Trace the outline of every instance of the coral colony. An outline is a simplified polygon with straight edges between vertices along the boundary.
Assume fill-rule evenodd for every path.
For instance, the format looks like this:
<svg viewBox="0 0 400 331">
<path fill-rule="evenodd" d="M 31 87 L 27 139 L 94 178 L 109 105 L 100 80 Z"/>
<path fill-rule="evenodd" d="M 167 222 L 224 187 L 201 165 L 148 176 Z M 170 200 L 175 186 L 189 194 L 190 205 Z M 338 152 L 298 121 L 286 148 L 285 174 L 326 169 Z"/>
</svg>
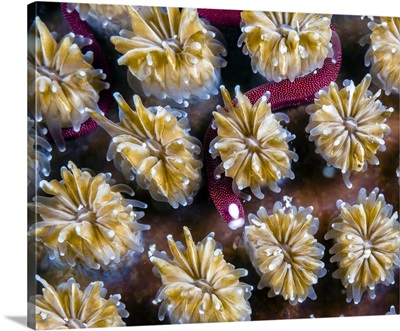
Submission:
<svg viewBox="0 0 400 331">
<path fill-rule="evenodd" d="M 376 310 L 375 302 L 389 302 L 379 314 L 398 312 L 397 274 L 400 263 L 400 227 L 398 217 L 399 164 L 398 159 L 398 107 L 392 106 L 399 94 L 400 18 L 382 17 L 369 22 L 355 18 L 364 31 L 356 46 L 362 54 L 361 79 L 342 72 L 346 50 L 340 40 L 343 32 L 334 15 L 118 5 L 59 3 L 54 7 L 68 33 L 60 35 L 47 15 L 32 17 L 28 33 L 28 122 L 27 139 L 29 219 L 28 239 L 36 242 L 36 279 L 43 287 L 41 295 L 35 290 L 29 301 L 29 325 L 38 329 L 85 328 L 148 324 L 244 321 L 272 318 L 268 311 L 273 304 L 275 317 L 305 317 L 295 307 L 301 307 L 309 316 L 324 315 L 322 306 L 327 304 L 321 286 L 329 287 L 329 312 L 344 306 L 340 302 Z M 230 70 L 230 53 L 239 54 L 247 65 L 241 75 L 255 77 L 250 89 L 224 79 L 224 70 Z M 207 115 L 201 134 L 190 133 L 200 112 Z M 318 167 L 321 172 L 305 175 L 306 167 Z M 147 316 L 135 316 L 139 304 Z M 354 314 L 365 314 L 368 310 L 357 310 Z M 108 289 L 117 294 L 106 295 Z"/>
</svg>

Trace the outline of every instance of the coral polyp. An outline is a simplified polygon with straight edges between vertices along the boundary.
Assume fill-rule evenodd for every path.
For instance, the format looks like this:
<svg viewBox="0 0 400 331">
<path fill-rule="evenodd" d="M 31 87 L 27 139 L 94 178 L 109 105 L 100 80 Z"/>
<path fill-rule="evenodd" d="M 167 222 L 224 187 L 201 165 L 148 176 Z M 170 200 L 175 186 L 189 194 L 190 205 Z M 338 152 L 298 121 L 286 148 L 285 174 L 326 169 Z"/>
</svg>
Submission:
<svg viewBox="0 0 400 331">
<path fill-rule="evenodd" d="M 308 298 L 315 300 L 317 296 L 312 286 L 318 282 L 318 278 L 323 277 L 326 273 L 322 259 L 325 248 L 322 244 L 318 243 L 314 236 L 318 229 L 319 219 L 312 216 L 313 207 L 299 207 L 298 209 L 294 206 L 283 207 L 279 201 L 274 204 L 271 215 L 263 206 L 258 210 L 257 215 L 249 214 L 250 225 L 245 227 L 244 236 L 246 248 L 254 267 L 261 278 L 258 284 L 259 289 L 270 287 L 269 297 L 280 295 L 292 305 L 302 302 Z"/>
<path fill-rule="evenodd" d="M 81 19 L 87 22 L 92 27 L 100 33 L 105 33 L 108 35 L 117 35 L 123 29 L 131 29 L 131 21 L 128 10 L 129 5 L 122 5 L 82 3 L 67 3 L 67 9 L 70 13 L 75 9 L 79 14 Z M 137 9 L 139 7 L 133 6 Z"/>
<path fill-rule="evenodd" d="M 28 99 L 30 108 L 35 111 L 35 119 L 47 127 L 49 133 L 54 140 L 59 150 L 65 151 L 65 143 L 61 129 L 72 127 L 75 132 L 79 131 L 81 126 L 89 117 L 84 110 L 86 106 L 98 110 L 99 91 L 109 88 L 109 83 L 103 81 L 106 77 L 102 69 L 94 69 L 92 65 L 93 57 L 93 52 L 82 53 L 80 48 L 92 42 L 86 38 L 79 38 L 72 33 L 67 34 L 58 42 L 38 16 L 28 31 Z"/>
<path fill-rule="evenodd" d="M 112 136 L 107 156 L 108 161 L 113 159 L 116 166 L 129 179 L 136 177 L 137 184 L 148 191 L 155 200 L 168 202 L 172 207 L 177 208 L 181 205 L 185 206 L 192 204 L 194 196 L 200 187 L 202 162 L 200 158 L 201 150 L 201 144 L 198 139 L 189 134 L 188 119 L 169 107 L 154 107 L 148 108 L 144 107 L 139 96 L 135 95 L 133 99 L 136 111 L 132 109 L 119 93 L 114 94 L 120 109 L 120 123 L 116 124 L 92 110 L 88 110 L 93 119 Z"/>
<path fill-rule="evenodd" d="M 318 92 L 313 104 L 307 107 L 307 111 L 310 115 L 309 123 L 305 129 L 309 134 L 309 140 L 315 142 L 317 152 L 326 160 L 327 164 L 341 170 L 345 184 L 349 188 L 353 187 L 350 181 L 351 172 L 366 171 L 368 164 L 379 165 L 379 160 L 376 155 L 377 151 L 386 151 L 384 136 L 389 134 L 391 130 L 385 122 L 392 112 L 393 108 L 386 108 L 378 98 L 380 94 L 380 89 L 374 96 L 368 89 L 371 82 L 371 77 L 368 73 L 359 85 L 355 86 L 353 81 L 347 80 L 343 81 L 344 88 L 340 90 L 335 82 Z"/>
<path fill-rule="evenodd" d="M 128 317 L 129 313 L 125 309 L 125 305 L 120 300 L 122 295 L 116 294 L 110 295 L 109 299 L 104 299 L 107 291 L 104 285 L 101 281 L 96 281 L 91 283 L 83 290 L 80 289 L 80 285 L 72 277 L 65 283 L 61 283 L 55 288 L 42 278 L 36 275 L 36 279 L 43 285 L 43 294 L 34 296 L 30 298 L 29 307 L 30 321 L 36 324 L 31 326 L 38 330 L 79 329 L 89 328 L 110 327 L 125 326 L 125 322 L 121 319 Z"/>
<path fill-rule="evenodd" d="M 330 26 L 331 20 L 331 15 L 306 14 L 302 13 L 288 13 L 253 11 L 242 11 L 241 34 L 238 41 L 239 48 L 244 44 L 243 49 L 243 53 L 250 56 L 252 69 L 254 73 L 258 72 L 269 81 L 274 81 L 278 82 L 284 79 L 288 79 L 293 82 L 295 78 L 308 74 L 316 69 L 321 68 L 326 58 L 333 56 L 333 50 L 330 41 L 332 34 Z"/>
<path fill-rule="evenodd" d="M 123 197 L 121 192 L 133 195 L 132 189 L 123 184 L 114 184 L 109 173 L 100 173 L 94 176 L 87 171 L 80 170 L 71 160 L 67 167 L 61 167 L 61 174 L 62 180 L 41 181 L 40 186 L 43 191 L 50 196 L 37 196 L 29 207 L 43 219 L 30 228 L 29 234 L 35 236 L 36 240 L 44 244 L 50 259 L 62 265 L 73 267 L 77 265 L 92 269 L 114 270 L 131 258 L 133 254 L 143 252 L 144 248 L 141 242 L 141 233 L 145 230 L 149 230 L 150 226 L 138 223 L 137 220 L 144 216 L 143 212 L 133 210 L 133 207 L 147 207 L 144 203 Z"/>
<path fill-rule="evenodd" d="M 385 91 L 386 96 L 393 92 L 398 94 L 400 87 L 400 72 L 399 68 L 400 58 L 400 17 L 380 17 L 380 23 L 373 22 L 369 22 L 368 27 L 372 31 L 360 40 L 361 45 L 369 44 L 369 48 L 365 55 L 365 66 L 371 66 L 370 71 L 373 81 L 378 87 Z"/>
<path fill-rule="evenodd" d="M 136 79 L 140 81 L 145 97 L 154 96 L 161 100 L 167 98 L 184 105 L 187 103 L 210 98 L 210 96 L 218 94 L 217 86 L 220 82 L 220 68 L 225 66 L 226 62 L 220 55 L 227 55 L 224 46 L 216 37 L 215 28 L 205 24 L 199 17 L 196 10 L 187 8 L 181 9 L 168 7 L 164 12 L 161 8 L 147 7 L 138 12 L 133 8 L 128 8 L 131 16 L 133 31 L 127 30 L 122 30 L 119 36 L 112 36 L 110 40 L 114 44 L 117 51 L 123 54 L 118 60 L 118 64 L 128 66 L 130 74 Z M 140 93 L 137 89 L 136 93 Z"/>
<path fill-rule="evenodd" d="M 271 113 L 271 106 L 268 102 L 268 95 L 261 97 L 252 105 L 249 99 L 240 92 L 239 86 L 235 88 L 237 103 L 233 102 L 228 91 L 222 85 L 221 90 L 225 108 L 218 106 L 216 112 L 213 112 L 215 125 L 218 131 L 217 137 L 210 142 L 210 152 L 213 157 L 221 157 L 222 162 L 215 168 L 215 176 L 219 177 L 222 173 L 233 179 L 232 189 L 237 195 L 249 200 L 250 196 L 241 191 L 248 187 L 257 198 L 262 199 L 265 195 L 261 192 L 262 186 L 268 186 L 273 192 L 279 192 L 278 181 L 286 177 L 293 179 L 295 174 L 291 171 L 291 162 L 298 159 L 297 153 L 289 150 L 288 143 L 296 137 L 281 126 L 280 121 L 289 122 L 288 116 L 282 113 Z"/>
<path fill-rule="evenodd" d="M 239 281 L 239 278 L 247 275 L 247 269 L 237 269 L 231 264 L 227 263 L 224 259 L 222 250 L 213 238 L 215 233 L 211 233 L 195 245 L 188 227 L 183 227 L 186 244 L 186 249 L 181 242 L 175 242 L 171 235 L 167 236 L 172 259 L 157 251 L 153 252 L 150 259 L 155 266 L 153 270 L 161 279 L 163 284 L 157 292 L 156 300 L 161 303 L 158 316 L 161 321 L 167 316 L 171 323 L 229 322 L 250 320 L 251 310 L 248 300 L 251 295 L 252 286 Z"/>
<path fill-rule="evenodd" d="M 376 297 L 375 290 L 378 284 L 382 284 L 387 286 L 395 283 L 394 269 L 400 267 L 400 225 L 398 221 L 398 213 L 393 211 L 393 206 L 385 202 L 384 194 L 379 194 L 379 189 L 375 188 L 368 197 L 363 187 L 358 193 L 357 202 L 352 205 L 341 200 L 337 200 L 337 207 L 340 211 L 340 215 L 333 220 L 329 231 L 325 234 L 325 239 L 334 239 L 334 246 L 328 251 L 333 255 L 329 261 L 338 263 L 339 268 L 333 273 L 333 277 L 341 280 L 347 291 L 347 302 L 359 303 L 364 292 L 368 292 L 371 299 Z"/>
</svg>

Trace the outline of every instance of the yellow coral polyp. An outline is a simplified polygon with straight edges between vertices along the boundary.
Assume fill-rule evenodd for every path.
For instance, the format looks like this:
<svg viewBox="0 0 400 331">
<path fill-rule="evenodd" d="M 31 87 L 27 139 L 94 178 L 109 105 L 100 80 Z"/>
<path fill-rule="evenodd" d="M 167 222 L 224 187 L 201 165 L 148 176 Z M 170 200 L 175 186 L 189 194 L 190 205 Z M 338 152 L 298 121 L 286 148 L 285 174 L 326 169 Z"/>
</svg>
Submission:
<svg viewBox="0 0 400 331">
<path fill-rule="evenodd" d="M 61 174 L 62 180 L 41 181 L 40 187 L 48 196 L 38 196 L 34 198 L 34 203 L 29 204 L 30 208 L 40 216 L 41 220 L 30 228 L 29 234 L 36 237 L 36 240 L 44 244 L 51 260 L 70 267 L 81 266 L 92 269 L 115 270 L 129 259 L 135 253 L 143 252 L 144 248 L 141 242 L 141 232 L 150 228 L 150 226 L 138 223 L 137 220 L 143 217 L 144 213 L 133 210 L 133 207 L 146 207 L 146 205 L 138 201 L 124 198 L 120 192 L 124 192 L 133 195 L 133 191 L 126 185 L 122 184 L 114 185 L 109 173 L 101 173 L 94 176 L 87 171 L 80 170 L 71 160 L 67 167 L 61 167 Z"/>
<path fill-rule="evenodd" d="M 185 8 L 181 11 L 177 8 L 168 7 L 165 11 L 160 8 L 154 7 L 142 8 L 140 12 L 131 7 L 129 11 L 131 18 L 133 31 L 122 30 L 119 36 L 112 36 L 110 40 L 114 44 L 117 51 L 123 54 L 118 60 L 118 64 L 128 66 L 130 74 L 139 80 L 145 96 L 154 96 L 159 99 L 169 98 L 181 105 L 190 102 L 209 98 L 219 93 L 217 87 L 220 81 L 220 68 L 225 67 L 226 61 L 219 55 L 226 55 L 226 51 L 222 43 L 215 38 L 216 34 L 213 27 L 207 25 L 199 18 L 196 10 Z"/>
<path fill-rule="evenodd" d="M 143 106 L 141 99 L 137 94 L 133 98 L 136 111 L 132 109 L 119 93 L 114 94 L 121 111 L 120 123 L 116 124 L 92 110 L 88 110 L 92 118 L 112 136 L 107 156 L 108 161 L 114 159 L 115 166 L 129 179 L 136 177 L 137 184 L 148 191 L 155 200 L 168 202 L 172 207 L 177 208 L 181 205 L 185 206 L 191 204 L 194 196 L 200 187 L 202 162 L 200 158 L 201 150 L 201 144 L 199 140 L 189 134 L 189 123 L 186 117 L 181 117 L 169 107 L 157 107 L 147 108 Z"/>
<path fill-rule="evenodd" d="M 261 190 L 263 186 L 267 186 L 274 192 L 280 192 L 277 182 L 286 177 L 293 179 L 295 174 L 291 171 L 291 161 L 297 161 L 298 157 L 296 153 L 289 150 L 288 142 L 296 137 L 281 126 L 280 121 L 289 122 L 289 118 L 283 113 L 271 113 L 271 106 L 268 102 L 268 96 L 262 96 L 253 106 L 246 96 L 241 93 L 239 85 L 235 88 L 237 104 L 233 103 L 230 95 L 224 86 L 220 86 L 225 108 L 219 106 L 214 114 L 214 124 L 218 130 L 217 137 L 210 142 L 210 152 L 213 157 L 221 156 L 222 161 L 215 171 L 215 175 L 218 176 L 223 173 L 227 176 L 233 178 L 232 188 L 235 193 L 247 200 L 251 198 L 241 190 L 249 187 L 257 198 L 262 199 L 264 196 Z"/>
<path fill-rule="evenodd" d="M 250 321 L 251 309 L 248 300 L 251 295 L 252 286 L 239 281 L 239 278 L 247 275 L 247 269 L 238 269 L 224 260 L 222 251 L 213 238 L 215 233 L 210 234 L 200 242 L 195 244 L 188 228 L 184 226 L 184 233 L 186 244 L 186 248 L 179 242 L 175 242 L 171 236 L 167 236 L 172 259 L 157 251 L 153 252 L 150 260 L 155 266 L 153 270 L 161 279 L 163 284 L 157 292 L 156 300 L 161 303 L 158 316 L 161 321 L 167 316 L 171 323 L 192 323 L 215 322 Z"/>
<path fill-rule="evenodd" d="M 374 96 L 368 89 L 371 82 L 371 77 L 368 73 L 360 84 L 355 86 L 353 81 L 347 80 L 343 81 L 344 88 L 340 90 L 334 81 L 327 87 L 319 91 L 314 103 L 307 107 L 307 111 L 310 115 L 309 123 L 305 129 L 309 134 L 309 140 L 315 142 L 317 152 L 326 160 L 327 164 L 341 170 L 346 187 L 351 188 L 350 176 L 352 171 L 366 171 L 368 164 L 378 165 L 379 161 L 376 155 L 376 151 L 386 151 L 384 136 L 391 132 L 390 128 L 385 122 L 392 112 L 394 108 L 387 108 L 377 99 L 380 95 L 380 89 Z"/>
<path fill-rule="evenodd" d="M 399 68 L 400 58 L 400 17 L 380 17 L 380 23 L 369 22 L 368 27 L 372 31 L 360 40 L 361 45 L 369 44 L 369 47 L 365 55 L 365 66 L 371 66 L 370 73 L 375 84 L 384 91 L 387 96 L 393 92 L 399 94 L 400 84 L 400 72 Z"/>
<path fill-rule="evenodd" d="M 238 41 L 239 48 L 244 44 L 243 49 L 243 53 L 250 56 L 251 60 L 251 64 L 254 74 L 258 72 L 269 81 L 274 81 L 278 82 L 284 79 L 288 79 L 293 82 L 295 78 L 303 76 L 323 66 L 325 58 L 333 56 L 333 50 L 330 41 L 332 33 L 330 26 L 331 15 L 327 15 L 296 13 L 266 12 L 258 11 L 242 11 L 241 34 Z"/>
<path fill-rule="evenodd" d="M 109 299 L 104 299 L 107 291 L 104 285 L 101 281 L 96 281 L 91 283 L 83 290 L 80 289 L 80 285 L 71 277 L 66 283 L 61 283 L 55 288 L 45 281 L 42 277 L 36 276 L 36 278 L 43 286 L 43 294 L 34 296 L 30 298 L 29 306 L 30 321 L 35 321 L 34 329 L 40 330 L 77 329 L 125 326 L 125 322 L 121 319 L 128 317 L 129 313 L 125 309 L 125 305 L 120 300 L 122 295 L 116 294 L 110 295 Z"/>
<path fill-rule="evenodd" d="M 340 280 L 347 291 L 347 302 L 359 303 L 364 292 L 368 292 L 371 299 L 376 298 L 375 289 L 377 285 L 382 284 L 387 286 L 395 282 L 394 269 L 400 267 L 400 225 L 398 221 L 398 213 L 393 211 L 393 206 L 386 203 L 383 194 L 379 194 L 379 189 L 375 188 L 368 197 L 363 187 L 358 193 L 357 202 L 352 205 L 341 200 L 337 200 L 337 207 L 340 211 L 340 215 L 334 220 L 325 236 L 325 240 L 334 239 L 334 245 L 329 251 L 332 255 L 330 262 L 337 262 L 339 267 L 332 276 Z"/>
<path fill-rule="evenodd" d="M 72 127 L 75 131 L 79 131 L 81 125 L 90 117 L 83 110 L 88 107 L 98 110 L 99 91 L 109 88 L 109 83 L 102 81 L 107 77 L 101 69 L 94 69 L 92 64 L 93 52 L 82 53 L 74 34 L 70 33 L 64 36 L 59 43 L 55 39 L 46 26 L 37 16 L 28 33 L 28 87 L 29 105 L 35 112 L 35 118 L 46 126 L 60 151 L 65 151 L 65 144 L 61 129 Z M 91 41 L 81 39 L 83 45 Z"/>
<path fill-rule="evenodd" d="M 312 286 L 316 284 L 319 278 L 327 273 L 321 260 L 324 254 L 325 247 L 316 240 L 313 235 L 317 232 L 319 220 L 311 216 L 312 207 L 298 209 L 294 206 L 283 207 L 281 202 L 276 202 L 273 207 L 272 213 L 268 214 L 264 207 L 260 207 L 257 215 L 249 214 L 249 225 L 245 227 L 244 236 L 246 248 L 254 267 L 261 278 L 258 285 L 259 290 L 265 287 L 270 287 L 269 297 L 280 295 L 292 305 L 300 303 L 308 298 L 315 300 L 317 296 Z"/>
</svg>

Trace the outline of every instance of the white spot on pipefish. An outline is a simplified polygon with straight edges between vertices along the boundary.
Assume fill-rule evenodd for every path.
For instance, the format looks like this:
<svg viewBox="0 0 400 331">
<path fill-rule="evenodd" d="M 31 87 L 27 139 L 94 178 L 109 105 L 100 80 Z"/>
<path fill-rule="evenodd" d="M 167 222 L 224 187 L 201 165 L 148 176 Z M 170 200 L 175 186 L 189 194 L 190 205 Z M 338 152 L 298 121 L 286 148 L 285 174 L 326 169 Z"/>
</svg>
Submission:
<svg viewBox="0 0 400 331">
<path fill-rule="evenodd" d="M 239 219 L 240 211 L 238 205 L 234 203 L 231 203 L 228 207 L 228 212 L 232 219 L 229 223 L 228 225 L 231 229 L 235 230 L 243 226 L 244 222 L 244 218 L 240 217 Z"/>
</svg>

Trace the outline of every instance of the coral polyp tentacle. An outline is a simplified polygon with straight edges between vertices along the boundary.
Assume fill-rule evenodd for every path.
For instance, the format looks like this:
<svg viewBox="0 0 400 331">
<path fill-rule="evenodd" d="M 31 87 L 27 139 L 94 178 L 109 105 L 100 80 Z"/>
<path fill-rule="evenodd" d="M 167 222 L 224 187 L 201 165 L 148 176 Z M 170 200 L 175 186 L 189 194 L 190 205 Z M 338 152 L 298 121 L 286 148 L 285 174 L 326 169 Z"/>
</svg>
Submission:
<svg viewBox="0 0 400 331">
<path fill-rule="evenodd" d="M 272 112 L 287 107 L 299 105 L 313 101 L 317 92 L 324 87 L 335 81 L 340 69 L 342 57 L 340 40 L 332 25 L 332 37 L 331 42 L 334 53 L 332 58 L 326 58 L 322 67 L 314 72 L 304 76 L 297 78 L 292 82 L 288 79 L 277 82 L 267 83 L 252 89 L 244 94 L 253 105 L 263 96 L 268 92 L 269 94 L 268 100 L 271 105 Z M 241 198 L 234 193 L 232 187 L 232 179 L 222 174 L 217 177 L 215 175 L 216 169 L 221 162 L 220 157 L 213 158 L 209 152 L 210 144 L 217 135 L 217 129 L 210 123 L 204 138 L 204 162 L 206 167 L 209 192 L 213 202 L 225 223 L 235 225 L 244 223 L 244 211 Z M 229 206 L 236 206 L 235 209 L 239 212 L 234 214 L 235 218 L 229 213 Z M 236 105 L 237 100 L 233 100 L 231 104 Z"/>
<path fill-rule="evenodd" d="M 215 170 L 215 176 L 219 176 L 223 173 L 227 176 L 233 178 L 232 189 L 238 196 L 247 200 L 250 198 L 241 191 L 249 186 L 254 195 L 261 200 L 264 196 L 260 189 L 266 185 L 274 192 L 280 192 L 277 182 L 286 177 L 293 179 L 294 175 L 291 169 L 291 161 L 297 161 L 298 157 L 296 153 L 289 151 L 288 142 L 294 139 L 294 135 L 281 126 L 280 121 L 288 122 L 289 118 L 281 113 L 272 114 L 270 104 L 266 95 L 260 99 L 252 106 L 249 99 L 240 92 L 239 86 L 235 87 L 237 102 L 235 107 L 227 90 L 222 85 L 221 90 L 225 108 L 219 107 L 218 111 L 214 112 L 214 123 L 218 131 L 217 137 L 210 142 L 210 153 L 214 158 L 218 156 L 223 160 Z"/>
<path fill-rule="evenodd" d="M 107 36 L 118 35 L 119 31 L 123 29 L 131 29 L 131 22 L 128 10 L 129 5 L 115 5 L 80 3 L 67 3 L 66 9 L 70 13 L 76 10 L 79 14 L 81 19 L 87 22 L 89 26 L 99 33 L 106 34 Z M 138 6 L 133 6 L 137 9 L 138 9 Z"/>
<path fill-rule="evenodd" d="M 50 171 L 50 161 L 52 157 L 50 153 L 52 149 L 50 144 L 41 134 L 37 129 L 37 124 L 35 127 L 35 121 L 28 117 L 27 120 L 28 124 L 27 145 L 27 159 L 28 187 L 28 191 L 30 191 L 29 188 L 34 192 L 37 188 L 39 183 L 44 177 L 49 175 Z"/>
<path fill-rule="evenodd" d="M 243 11 L 241 14 L 242 19 L 241 26 L 242 33 L 238 40 L 238 47 L 243 46 L 243 53 L 247 55 L 251 58 L 251 65 L 254 72 L 258 72 L 269 81 L 280 81 L 287 78 L 291 81 L 298 77 L 303 76 L 321 67 L 325 59 L 333 55 L 332 45 L 330 41 L 332 32 L 330 28 L 330 21 L 331 15 L 308 14 L 302 13 L 288 13 L 253 11 Z"/>
</svg>

